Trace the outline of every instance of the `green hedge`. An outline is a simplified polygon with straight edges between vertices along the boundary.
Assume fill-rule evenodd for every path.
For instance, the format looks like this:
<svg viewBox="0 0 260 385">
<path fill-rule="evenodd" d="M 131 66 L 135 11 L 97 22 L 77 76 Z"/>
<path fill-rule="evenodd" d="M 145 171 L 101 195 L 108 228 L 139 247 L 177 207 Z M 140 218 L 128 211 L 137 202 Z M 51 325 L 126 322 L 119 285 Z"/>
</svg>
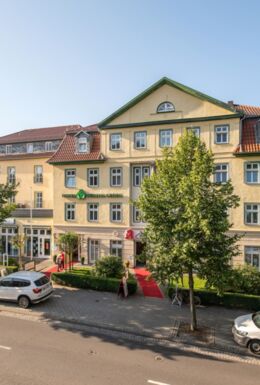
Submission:
<svg viewBox="0 0 260 385">
<path fill-rule="evenodd" d="M 242 294 L 238 293 L 230 293 L 226 292 L 221 296 L 218 295 L 216 291 L 202 290 L 194 290 L 195 294 L 199 296 L 201 300 L 202 305 L 212 305 L 223 306 L 231 308 L 243 308 L 254 311 L 260 310 L 260 296 Z M 171 299 L 175 291 L 175 287 L 170 287 L 168 290 L 168 294 Z M 184 289 L 180 289 L 188 292 L 188 289 Z"/>
<path fill-rule="evenodd" d="M 85 289 L 89 289 L 101 291 L 116 292 L 118 291 L 120 280 L 116 278 L 110 278 L 98 277 L 87 274 L 83 274 L 71 272 L 67 272 L 63 273 L 52 273 L 51 277 L 53 281 L 57 283 L 62 285 Z M 129 279 L 127 283 L 128 285 L 128 289 L 129 295 L 135 294 L 137 289 L 137 284 L 135 280 L 131 280 Z"/>
<path fill-rule="evenodd" d="M 10 274 L 18 271 L 18 266 L 0 266 L 1 269 L 6 269 L 7 273 Z"/>
</svg>

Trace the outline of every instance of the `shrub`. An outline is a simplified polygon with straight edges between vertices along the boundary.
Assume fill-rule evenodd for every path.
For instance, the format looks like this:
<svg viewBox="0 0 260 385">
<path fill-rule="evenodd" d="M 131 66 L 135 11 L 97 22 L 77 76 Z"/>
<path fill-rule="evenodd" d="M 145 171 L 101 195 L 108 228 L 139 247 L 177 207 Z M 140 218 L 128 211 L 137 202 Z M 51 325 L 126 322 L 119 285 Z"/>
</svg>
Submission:
<svg viewBox="0 0 260 385">
<path fill-rule="evenodd" d="M 245 265 L 245 266 L 233 269 L 231 271 L 227 278 L 225 291 L 239 293 L 251 294 L 256 295 L 260 295 L 260 272 L 256 268 L 249 265 Z"/>
<path fill-rule="evenodd" d="M 199 296 L 201 300 L 202 305 L 212 305 L 223 306 L 233 308 L 244 308 L 250 310 L 255 311 L 260 309 L 260 296 L 226 292 L 221 296 L 218 295 L 216 291 L 212 290 L 194 290 L 195 294 Z M 168 290 L 168 294 L 171 299 L 173 295 L 176 287 L 170 287 Z M 188 291 L 188 289 L 180 289 L 183 290 Z"/>
<path fill-rule="evenodd" d="M 115 292 L 115 294 L 118 290 L 120 279 L 114 278 L 110 278 L 94 276 L 90 274 L 69 272 L 70 273 L 52 273 L 51 277 L 53 281 L 59 284 L 83 289 L 89 289 L 101 291 Z M 135 280 L 129 280 L 127 281 L 129 295 L 135 294 L 137 288 L 137 284 Z"/>
<path fill-rule="evenodd" d="M 17 258 L 8 258 L 8 266 L 17 266 L 17 267 L 19 266 L 19 262 Z"/>
<path fill-rule="evenodd" d="M 96 275 L 100 277 L 115 278 L 121 278 L 124 273 L 124 268 L 123 263 L 121 258 L 113 256 L 108 256 L 101 259 L 96 262 Z"/>
</svg>

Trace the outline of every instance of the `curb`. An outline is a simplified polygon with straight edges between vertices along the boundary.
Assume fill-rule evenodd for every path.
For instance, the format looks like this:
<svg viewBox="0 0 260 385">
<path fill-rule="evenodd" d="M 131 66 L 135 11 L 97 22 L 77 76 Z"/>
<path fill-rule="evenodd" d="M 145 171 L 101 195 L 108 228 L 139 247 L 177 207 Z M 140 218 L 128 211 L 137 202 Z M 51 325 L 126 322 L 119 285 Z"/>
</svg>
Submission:
<svg viewBox="0 0 260 385">
<path fill-rule="evenodd" d="M 103 334 L 107 331 L 112 338 L 114 336 L 110 333 L 120 333 L 120 338 L 133 339 L 141 343 L 152 343 L 167 347 L 184 348 L 197 348 L 206 351 L 218 354 L 229 354 L 237 356 L 242 360 L 255 361 L 260 365 L 260 361 L 258 357 L 248 354 L 248 350 L 238 347 L 231 347 L 213 342 L 214 343 L 207 343 L 191 340 L 187 337 L 178 337 L 176 332 L 170 331 L 169 336 L 160 336 L 147 332 L 137 332 L 129 328 L 122 328 L 111 324 L 91 321 L 84 322 L 72 317 L 61 317 L 46 313 L 44 315 L 40 314 L 33 314 L 26 311 L 13 309 L 3 309 L 0 305 L 0 314 L 7 315 L 17 315 L 28 319 L 32 318 L 40 322 L 51 322 L 51 321 L 70 324 L 71 329 L 81 327 L 94 329 L 94 334 Z"/>
</svg>

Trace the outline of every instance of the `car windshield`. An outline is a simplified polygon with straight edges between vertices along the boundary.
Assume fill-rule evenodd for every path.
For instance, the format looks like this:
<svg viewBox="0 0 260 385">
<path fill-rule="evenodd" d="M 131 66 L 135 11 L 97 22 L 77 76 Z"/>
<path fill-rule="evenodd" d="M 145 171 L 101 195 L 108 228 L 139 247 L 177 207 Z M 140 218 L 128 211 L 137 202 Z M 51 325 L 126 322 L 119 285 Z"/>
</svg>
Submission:
<svg viewBox="0 0 260 385">
<path fill-rule="evenodd" d="M 254 313 L 252 317 L 252 319 L 256 326 L 260 329 L 260 312 L 256 312 L 258 313 Z"/>
<path fill-rule="evenodd" d="M 49 281 L 48 277 L 46 276 L 44 276 L 40 278 L 35 281 L 34 282 L 37 287 L 42 286 L 48 283 Z"/>
</svg>

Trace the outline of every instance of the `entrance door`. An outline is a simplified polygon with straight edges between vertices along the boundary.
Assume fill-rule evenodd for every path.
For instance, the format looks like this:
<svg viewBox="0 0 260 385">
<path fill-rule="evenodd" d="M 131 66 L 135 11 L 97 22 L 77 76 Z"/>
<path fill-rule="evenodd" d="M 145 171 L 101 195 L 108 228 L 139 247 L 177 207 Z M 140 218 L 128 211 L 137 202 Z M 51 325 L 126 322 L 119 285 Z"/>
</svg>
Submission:
<svg viewBox="0 0 260 385">
<path fill-rule="evenodd" d="M 135 253 L 136 265 L 140 266 L 145 265 L 146 261 L 144 254 L 144 248 L 145 244 L 143 242 L 139 241 L 135 241 Z"/>
<path fill-rule="evenodd" d="M 39 246 L 38 244 L 39 251 L 38 255 L 43 258 L 45 257 L 49 257 L 50 255 L 51 240 L 50 239 L 45 237 L 39 236 Z"/>
</svg>

